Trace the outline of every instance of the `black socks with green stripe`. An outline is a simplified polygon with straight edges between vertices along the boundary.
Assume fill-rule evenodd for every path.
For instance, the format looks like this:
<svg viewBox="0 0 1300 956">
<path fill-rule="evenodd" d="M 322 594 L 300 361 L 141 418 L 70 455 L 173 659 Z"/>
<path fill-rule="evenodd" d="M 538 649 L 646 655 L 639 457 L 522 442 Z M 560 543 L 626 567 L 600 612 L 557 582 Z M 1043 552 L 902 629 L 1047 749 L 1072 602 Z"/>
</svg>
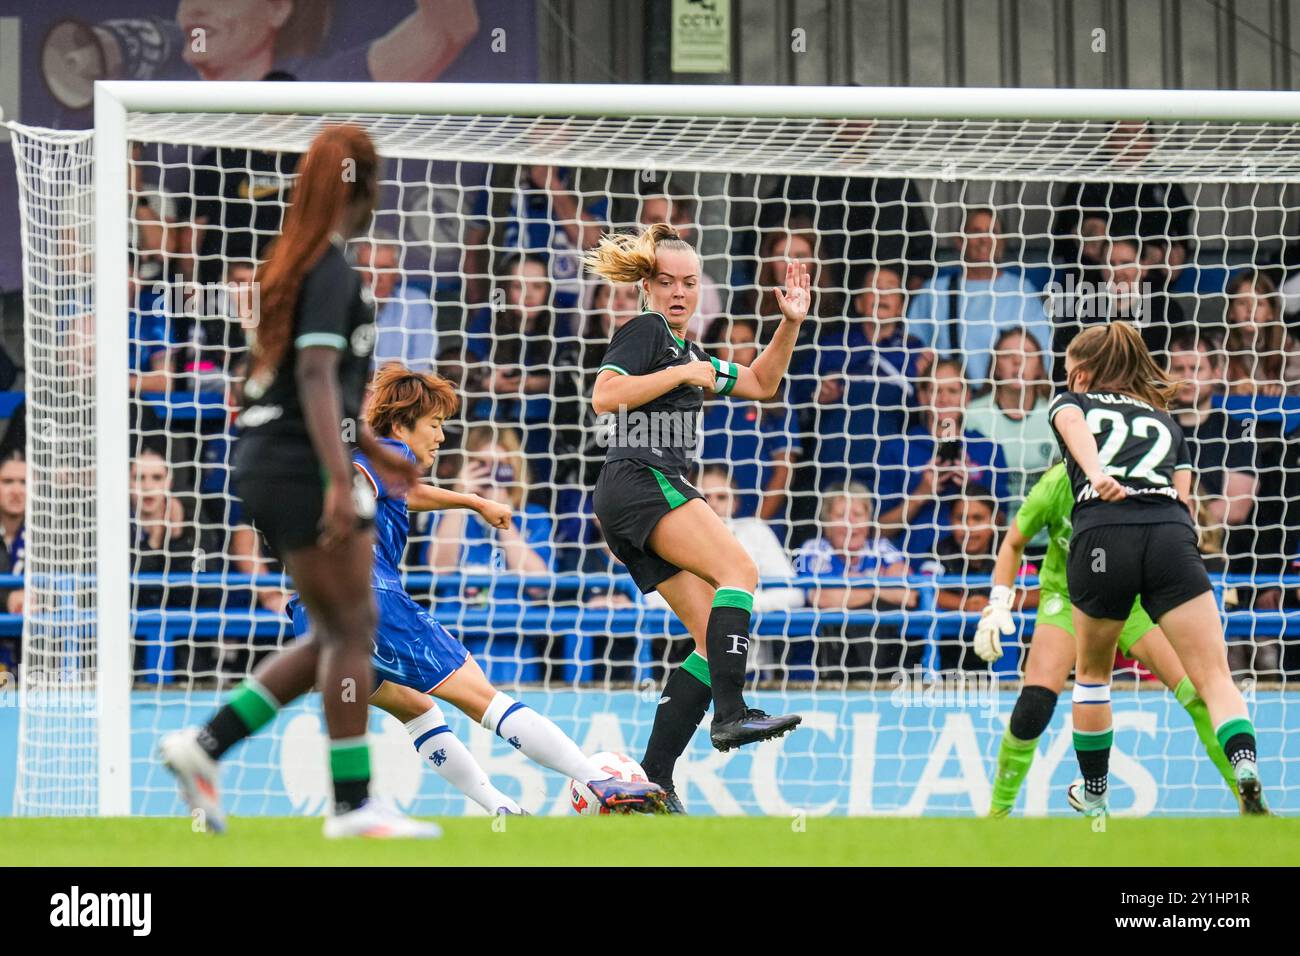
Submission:
<svg viewBox="0 0 1300 956">
<path fill-rule="evenodd" d="M 1243 761 L 1255 762 L 1257 758 L 1257 744 L 1255 730 L 1252 723 L 1247 717 L 1228 719 L 1215 730 L 1215 735 L 1234 769 Z"/>
<path fill-rule="evenodd" d="M 226 702 L 199 732 L 198 743 L 213 760 L 219 760 L 233 745 L 256 732 L 275 717 L 282 704 L 255 679 L 250 677 L 239 684 Z"/>
<path fill-rule="evenodd" d="M 715 721 L 729 722 L 742 717 L 745 707 L 743 692 L 750 639 L 749 629 L 754 596 L 743 589 L 731 587 L 718 587 L 707 624 L 706 641 L 709 673 L 713 692 Z"/>
<path fill-rule="evenodd" d="M 370 756 L 367 739 L 363 736 L 330 740 L 330 767 L 335 800 L 335 814 L 342 814 L 358 808 L 367 799 L 370 779 Z"/>
<path fill-rule="evenodd" d="M 1073 734 L 1074 747 L 1087 794 L 1092 797 L 1099 797 L 1107 792 L 1110 753 L 1113 743 L 1113 727 L 1094 732 L 1075 730 Z"/>
<path fill-rule="evenodd" d="M 673 787 L 673 774 L 677 758 L 684 752 L 705 714 L 712 698 L 708 665 L 698 652 L 692 652 L 682 665 L 672 672 L 665 684 L 654 718 L 653 727 L 642 764 L 649 780 L 667 789 Z"/>
</svg>

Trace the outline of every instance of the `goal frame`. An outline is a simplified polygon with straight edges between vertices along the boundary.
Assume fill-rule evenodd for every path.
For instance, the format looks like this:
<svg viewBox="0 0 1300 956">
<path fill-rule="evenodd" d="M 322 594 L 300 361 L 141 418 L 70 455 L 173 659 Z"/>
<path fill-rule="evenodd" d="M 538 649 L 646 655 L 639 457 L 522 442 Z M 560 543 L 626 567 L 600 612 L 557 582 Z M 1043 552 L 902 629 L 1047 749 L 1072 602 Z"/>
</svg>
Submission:
<svg viewBox="0 0 1300 956">
<path fill-rule="evenodd" d="M 858 119 L 1100 121 L 1300 122 L 1300 92 L 1272 91 L 663 85 L 403 83 L 96 81 L 94 111 L 96 420 L 99 437 L 129 434 L 129 393 L 122 385 L 122 370 L 128 366 L 127 322 L 129 221 L 128 114 L 132 112 L 341 113 L 555 116 L 625 116 Z M 128 541 L 129 442 L 100 440 L 96 465 L 97 603 L 98 812 L 102 817 L 131 814 L 131 619 L 130 563 L 107 543 Z"/>
</svg>

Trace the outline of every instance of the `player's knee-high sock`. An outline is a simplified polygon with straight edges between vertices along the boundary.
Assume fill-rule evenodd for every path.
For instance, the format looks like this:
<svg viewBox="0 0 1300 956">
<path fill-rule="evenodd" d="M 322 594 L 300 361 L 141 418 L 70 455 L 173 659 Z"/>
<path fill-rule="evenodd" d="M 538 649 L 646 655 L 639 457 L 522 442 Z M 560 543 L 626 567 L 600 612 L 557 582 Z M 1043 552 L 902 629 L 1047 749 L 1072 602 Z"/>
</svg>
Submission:
<svg viewBox="0 0 1300 956">
<path fill-rule="evenodd" d="M 548 768 L 583 782 L 608 778 L 610 774 L 599 769 L 561 729 L 547 718 L 505 694 L 498 692 L 486 708 L 482 721 L 483 726 L 501 737 L 532 760 Z"/>
<path fill-rule="evenodd" d="M 452 733 L 440 708 L 435 704 L 430 710 L 404 725 L 417 751 L 442 778 L 493 815 L 503 809 L 511 813 L 520 813 L 521 809 L 516 802 L 494 787 L 489 777 L 462 742 Z"/>
<path fill-rule="evenodd" d="M 738 719 L 744 712 L 743 688 L 748 656 L 753 595 L 743 589 L 731 587 L 719 587 L 716 592 L 707 625 L 706 638 L 709 671 L 714 704 L 714 721 L 725 721 Z"/>
<path fill-rule="evenodd" d="M 198 740 L 201 747 L 214 759 L 220 759 L 234 744 L 255 733 L 274 718 L 282 704 L 252 676 L 243 681 L 234 689 L 226 702 L 199 731 Z"/>
<path fill-rule="evenodd" d="M 1022 690 L 1017 700 L 999 749 L 997 769 L 991 804 L 992 812 L 1005 814 L 1013 807 L 1034 758 L 1038 741 L 1050 722 L 1059 695 L 1050 689 L 1036 685 L 1027 685 Z"/>
<path fill-rule="evenodd" d="M 1113 743 L 1113 724 L 1102 729 L 1087 731 L 1073 730 L 1073 741 L 1086 793 L 1090 798 L 1099 799 L 1107 792 L 1110 749 Z M 1074 705 L 1110 705 L 1110 683 L 1093 685 L 1076 682 L 1073 693 Z"/>
<path fill-rule="evenodd" d="M 1189 678 L 1185 676 L 1174 689 L 1175 697 L 1188 713 L 1207 754 L 1232 790 L 1236 793 L 1236 783 L 1232 765 L 1228 760 L 1221 744 L 1215 734 L 1206 704 L 1199 696 Z"/>
<path fill-rule="evenodd" d="M 666 681 L 655 715 L 652 729 L 642 764 L 649 780 L 667 789 L 672 789 L 675 762 L 685 750 L 707 711 L 712 696 L 708 663 L 698 652 L 693 651 Z"/>
<path fill-rule="evenodd" d="M 1234 770 L 1242 763 L 1248 761 L 1253 765 L 1257 759 L 1257 747 L 1255 730 L 1251 721 L 1246 717 L 1230 718 L 1215 729 L 1215 734 Z"/>
<path fill-rule="evenodd" d="M 335 814 L 341 814 L 358 808 L 368 797 L 371 774 L 370 753 L 367 736 L 362 735 L 354 737 L 329 739 L 329 762 L 335 802 Z"/>
</svg>

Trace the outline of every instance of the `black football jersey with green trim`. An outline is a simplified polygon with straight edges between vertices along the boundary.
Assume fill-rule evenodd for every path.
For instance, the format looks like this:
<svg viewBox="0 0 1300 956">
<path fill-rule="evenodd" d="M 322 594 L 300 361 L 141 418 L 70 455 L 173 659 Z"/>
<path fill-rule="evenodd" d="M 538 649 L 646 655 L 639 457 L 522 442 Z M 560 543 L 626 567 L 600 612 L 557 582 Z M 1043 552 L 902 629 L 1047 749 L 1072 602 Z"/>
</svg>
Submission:
<svg viewBox="0 0 1300 956">
<path fill-rule="evenodd" d="M 1190 451 L 1182 429 L 1167 412 L 1127 394 L 1062 392 L 1052 400 L 1047 413 L 1055 431 L 1057 413 L 1067 406 L 1078 407 L 1097 443 L 1100 463 L 1108 474 L 1116 478 L 1124 488 L 1128 497 L 1112 503 L 1101 500 L 1057 430 L 1057 438 L 1071 483 L 1075 503 L 1071 519 L 1074 533 L 1101 525 L 1176 522 L 1192 524 L 1188 510 L 1181 502 L 1172 481 L 1176 470 L 1193 470 Z"/>
<path fill-rule="evenodd" d="M 632 459 L 684 473 L 698 456 L 703 437 L 700 428 L 700 415 L 703 404 L 703 389 L 697 386 L 681 385 L 635 409 L 620 409 L 600 416 L 597 439 L 607 449 L 606 460 Z M 709 356 L 698 344 L 676 337 L 663 314 L 647 312 L 630 319 L 614 333 L 599 371 L 611 370 L 624 375 L 646 375 L 694 361 L 710 361 L 715 367 L 718 394 L 728 395 L 735 386 L 737 372 L 736 365 Z"/>
</svg>

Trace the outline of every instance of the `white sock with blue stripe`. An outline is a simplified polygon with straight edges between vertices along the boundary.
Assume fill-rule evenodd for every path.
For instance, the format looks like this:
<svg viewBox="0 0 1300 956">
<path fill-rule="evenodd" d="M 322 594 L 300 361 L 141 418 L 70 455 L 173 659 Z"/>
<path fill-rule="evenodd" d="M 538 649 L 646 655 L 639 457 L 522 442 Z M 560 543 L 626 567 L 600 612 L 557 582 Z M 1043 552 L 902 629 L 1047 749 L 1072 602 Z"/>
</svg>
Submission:
<svg viewBox="0 0 1300 956">
<path fill-rule="evenodd" d="M 481 724 L 505 740 L 532 760 L 552 770 L 585 783 L 594 780 L 608 779 L 611 775 L 597 767 L 561 729 L 547 718 L 505 694 L 498 692 L 486 709 Z"/>
<path fill-rule="evenodd" d="M 417 751 L 441 777 L 491 814 L 495 814 L 504 809 L 511 813 L 521 813 L 519 805 L 495 787 L 486 773 L 466 747 L 451 731 L 438 704 L 433 704 L 430 710 L 404 725 Z"/>
</svg>

